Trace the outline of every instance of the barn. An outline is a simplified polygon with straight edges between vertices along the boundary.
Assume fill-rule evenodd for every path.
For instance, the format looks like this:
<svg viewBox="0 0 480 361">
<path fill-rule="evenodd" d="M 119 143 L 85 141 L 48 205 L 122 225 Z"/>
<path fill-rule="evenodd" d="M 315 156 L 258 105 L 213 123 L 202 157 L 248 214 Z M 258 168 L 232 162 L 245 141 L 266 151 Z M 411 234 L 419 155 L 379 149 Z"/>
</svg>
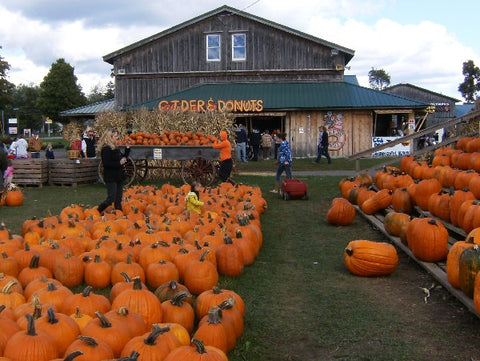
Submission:
<svg viewBox="0 0 480 361">
<path fill-rule="evenodd" d="M 345 69 L 354 55 L 353 50 L 228 6 L 223 6 L 103 56 L 104 61 L 112 64 L 115 81 L 115 104 L 117 109 L 159 109 L 173 108 L 197 111 L 219 110 L 234 112 L 237 123 L 245 124 L 248 130 L 279 129 L 286 132 L 296 158 L 316 155 L 318 127 L 324 125 L 328 128 L 331 155 L 336 156 L 347 156 L 372 147 L 376 138 L 389 136 L 392 129 L 399 126 L 401 121 L 411 122 L 423 115 L 428 103 L 359 86 L 355 77 L 344 75 Z M 407 148 L 398 152 L 409 152 Z"/>
</svg>

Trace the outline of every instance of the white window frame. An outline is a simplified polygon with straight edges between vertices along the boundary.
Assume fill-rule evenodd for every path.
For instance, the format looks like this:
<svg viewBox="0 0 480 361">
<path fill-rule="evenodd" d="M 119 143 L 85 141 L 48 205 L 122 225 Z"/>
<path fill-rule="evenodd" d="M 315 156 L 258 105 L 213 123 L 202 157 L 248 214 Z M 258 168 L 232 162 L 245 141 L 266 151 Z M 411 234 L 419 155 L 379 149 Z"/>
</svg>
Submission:
<svg viewBox="0 0 480 361">
<path fill-rule="evenodd" d="M 221 61 L 221 35 L 219 34 L 207 34 L 206 37 L 206 58 L 207 62 L 210 62 Z M 209 46 L 209 38 L 211 37 L 217 37 L 218 39 L 218 46 Z M 218 58 L 209 58 L 209 54 L 211 49 L 218 49 Z"/>
<path fill-rule="evenodd" d="M 246 40 L 247 42 L 246 34 L 244 33 L 235 33 L 237 34 L 232 34 L 231 38 L 232 44 L 232 61 L 242 61 L 246 60 Z M 235 46 L 235 37 L 237 36 L 242 36 L 244 39 L 244 45 L 240 47 L 241 46 Z M 235 57 L 235 49 L 239 49 L 237 48 L 243 48 L 244 50 L 244 56 L 241 58 L 239 58 Z"/>
</svg>

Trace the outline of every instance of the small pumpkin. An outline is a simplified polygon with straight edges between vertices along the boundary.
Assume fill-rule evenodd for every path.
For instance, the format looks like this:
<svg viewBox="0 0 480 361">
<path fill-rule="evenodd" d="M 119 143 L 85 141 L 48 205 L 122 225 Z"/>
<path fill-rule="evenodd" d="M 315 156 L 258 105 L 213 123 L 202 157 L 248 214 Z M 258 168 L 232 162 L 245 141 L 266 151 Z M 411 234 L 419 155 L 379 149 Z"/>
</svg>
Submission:
<svg viewBox="0 0 480 361">
<path fill-rule="evenodd" d="M 394 246 L 388 243 L 382 242 L 375 242 L 368 240 L 355 240 L 348 243 L 344 251 L 344 261 L 347 268 L 352 274 L 363 276 L 380 276 L 390 274 L 394 272 L 398 264 L 398 255 Z"/>
</svg>

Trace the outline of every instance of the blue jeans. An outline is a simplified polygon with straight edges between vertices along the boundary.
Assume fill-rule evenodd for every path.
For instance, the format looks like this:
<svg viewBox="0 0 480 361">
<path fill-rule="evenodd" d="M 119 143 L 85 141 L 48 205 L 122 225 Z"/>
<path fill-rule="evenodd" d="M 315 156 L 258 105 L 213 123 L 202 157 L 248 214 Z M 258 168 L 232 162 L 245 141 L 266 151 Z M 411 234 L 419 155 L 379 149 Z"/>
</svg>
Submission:
<svg viewBox="0 0 480 361">
<path fill-rule="evenodd" d="M 318 149 L 318 155 L 315 161 L 317 163 L 319 163 L 322 155 L 326 157 L 329 165 L 331 163 L 331 159 L 328 153 L 328 147 L 323 147 L 319 146 Z"/>
<path fill-rule="evenodd" d="M 237 159 L 243 161 L 243 162 L 247 162 L 246 147 L 246 143 L 244 142 L 240 143 L 237 143 L 236 146 L 236 153 Z"/>
<path fill-rule="evenodd" d="M 277 172 L 276 175 L 276 182 L 280 182 L 281 178 L 281 174 L 285 171 L 287 180 L 288 179 L 292 179 L 291 164 L 291 163 L 286 164 L 282 163 L 281 162 L 278 166 Z"/>
</svg>

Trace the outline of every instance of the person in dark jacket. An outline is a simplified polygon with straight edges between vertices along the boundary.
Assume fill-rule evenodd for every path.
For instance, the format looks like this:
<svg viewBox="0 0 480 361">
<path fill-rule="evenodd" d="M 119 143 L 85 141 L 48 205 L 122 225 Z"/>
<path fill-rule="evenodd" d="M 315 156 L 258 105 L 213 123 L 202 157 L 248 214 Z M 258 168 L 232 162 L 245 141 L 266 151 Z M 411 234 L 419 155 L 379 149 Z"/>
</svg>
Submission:
<svg viewBox="0 0 480 361">
<path fill-rule="evenodd" d="M 253 156 L 252 160 L 254 161 L 258 161 L 258 157 L 262 136 L 259 130 L 255 128 L 254 128 L 250 136 L 250 144 L 252 147 L 253 152 Z"/>
<path fill-rule="evenodd" d="M 317 159 L 316 157 L 315 163 L 320 163 L 321 157 L 322 155 L 326 157 L 329 165 L 330 163 L 331 165 L 331 159 L 328 152 L 329 141 L 328 140 L 328 134 L 327 130 L 325 126 L 321 126 L 320 128 L 319 126 L 319 135 L 318 152 Z"/>
<path fill-rule="evenodd" d="M 125 175 L 124 166 L 127 161 L 127 158 L 130 152 L 130 143 L 127 142 L 125 151 L 123 154 L 118 147 L 119 136 L 117 130 L 107 130 L 102 136 L 99 142 L 99 149 L 101 149 L 101 159 L 104 171 L 103 177 L 107 190 L 107 198 L 98 207 L 98 211 L 101 213 L 113 203 L 116 210 L 122 210 L 123 182 Z"/>
<path fill-rule="evenodd" d="M 96 156 L 96 146 L 97 140 L 95 136 L 94 137 L 94 133 L 93 129 L 88 129 L 86 133 L 83 137 L 82 140 L 82 153 L 83 151 L 85 157 L 88 158 L 95 158 Z"/>
<path fill-rule="evenodd" d="M 240 124 L 235 130 L 235 135 L 236 151 L 237 159 L 246 163 L 248 162 L 247 157 L 246 150 L 246 146 L 248 139 L 247 133 L 244 125 Z"/>
</svg>

